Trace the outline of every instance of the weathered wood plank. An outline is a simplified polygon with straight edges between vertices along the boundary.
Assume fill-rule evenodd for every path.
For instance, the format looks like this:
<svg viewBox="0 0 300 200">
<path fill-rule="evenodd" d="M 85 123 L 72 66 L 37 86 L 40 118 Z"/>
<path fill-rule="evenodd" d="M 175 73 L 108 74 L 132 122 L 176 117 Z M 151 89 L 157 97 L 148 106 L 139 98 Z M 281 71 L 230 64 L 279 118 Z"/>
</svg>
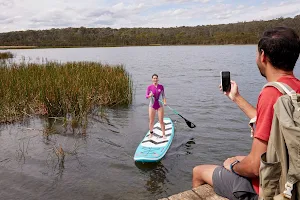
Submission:
<svg viewBox="0 0 300 200">
<path fill-rule="evenodd" d="M 188 190 L 188 191 L 183 192 L 172 196 L 167 199 L 171 200 L 198 200 L 200 199 L 198 195 L 193 191 L 192 190 Z"/>
<path fill-rule="evenodd" d="M 226 200 L 228 199 L 219 196 L 214 192 L 212 187 L 210 185 L 206 184 L 199 187 L 177 194 L 174 195 L 167 198 L 161 199 L 159 200 Z"/>
<path fill-rule="evenodd" d="M 203 185 L 199 187 L 193 189 L 194 192 L 198 194 L 201 198 L 201 199 L 206 200 L 226 200 L 226 198 L 221 197 L 214 193 L 213 189 L 210 185 L 206 184 L 204 185 Z"/>
</svg>

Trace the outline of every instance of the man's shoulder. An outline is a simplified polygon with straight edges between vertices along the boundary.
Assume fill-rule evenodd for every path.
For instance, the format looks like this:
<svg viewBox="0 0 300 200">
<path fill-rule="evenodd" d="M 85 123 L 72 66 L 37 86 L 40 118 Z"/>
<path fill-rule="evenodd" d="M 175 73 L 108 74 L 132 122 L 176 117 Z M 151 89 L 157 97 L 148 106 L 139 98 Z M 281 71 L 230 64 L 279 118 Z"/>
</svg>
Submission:
<svg viewBox="0 0 300 200">
<path fill-rule="evenodd" d="M 281 96 L 281 92 L 276 88 L 272 86 L 266 86 L 268 87 L 264 87 L 261 92 L 260 95 L 260 96 L 264 96 L 268 97 L 268 96 L 272 97 L 270 96 Z"/>
<path fill-rule="evenodd" d="M 300 81 L 296 78 L 293 76 L 291 77 L 280 77 L 282 78 L 278 79 L 278 82 L 284 83 L 286 84 L 298 93 L 300 93 Z M 282 94 L 278 89 L 272 86 L 268 86 L 263 88 L 260 94 L 260 96 L 262 95 L 266 96 L 268 95 L 272 95 L 281 96 Z"/>
<path fill-rule="evenodd" d="M 277 81 L 280 82 L 284 83 L 288 85 L 294 90 L 299 93 L 300 91 L 300 82 L 296 77 L 292 76 L 286 76 L 281 78 Z"/>
<path fill-rule="evenodd" d="M 285 81 L 283 80 L 282 82 L 286 84 L 292 88 L 294 90 L 299 93 L 300 91 L 300 81 L 298 79 L 294 78 L 295 79 L 289 79 Z"/>
<path fill-rule="evenodd" d="M 266 86 L 268 87 L 264 87 L 260 93 L 258 100 L 258 106 L 261 107 L 265 107 L 270 105 L 274 105 L 277 100 L 282 94 L 277 88 L 270 86 Z"/>
</svg>

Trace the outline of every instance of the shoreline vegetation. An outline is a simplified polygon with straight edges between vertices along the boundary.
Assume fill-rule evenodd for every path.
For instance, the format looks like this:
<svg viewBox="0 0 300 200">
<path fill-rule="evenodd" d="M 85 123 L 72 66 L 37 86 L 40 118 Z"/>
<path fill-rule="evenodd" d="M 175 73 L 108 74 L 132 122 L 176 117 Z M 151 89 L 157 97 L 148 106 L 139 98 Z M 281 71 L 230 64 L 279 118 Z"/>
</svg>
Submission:
<svg viewBox="0 0 300 200">
<path fill-rule="evenodd" d="M 0 50 L 4 50 L 23 49 L 46 49 L 63 48 L 105 48 L 124 47 L 141 47 L 166 46 L 207 46 L 222 45 L 220 44 L 194 44 L 176 45 L 172 45 L 154 44 L 151 44 L 147 45 L 137 45 L 113 46 L 48 46 L 50 47 L 42 46 L 4 46 L 0 46 Z M 225 45 L 257 45 L 254 43 L 252 44 L 222 44 Z"/>
<path fill-rule="evenodd" d="M 214 25 L 190 26 L 163 28 L 122 28 L 118 29 L 108 28 L 88 28 L 84 27 L 76 28 L 64 28 L 60 29 L 56 28 L 45 30 L 37 30 L 17 31 L 4 33 L 0 33 L 0 41 L 1 45 L 0 49 L 17 48 L 63 48 L 86 47 L 113 47 L 136 46 L 162 46 L 185 45 L 233 45 L 256 44 L 260 34 L 271 27 L 280 26 L 287 26 L 293 28 L 296 32 L 300 34 L 300 14 L 292 18 L 281 18 L 265 21 L 256 21 Z"/>
<path fill-rule="evenodd" d="M 44 64 L 24 63 L 0 64 L 0 124 L 10 123 L 18 121 L 30 116 L 44 116 L 50 118 L 59 118 L 66 122 L 71 122 L 71 125 L 76 124 L 83 127 L 87 126 L 87 118 L 89 114 L 100 116 L 103 114 L 103 108 L 107 108 L 117 106 L 128 106 L 132 103 L 133 93 L 133 86 L 131 77 L 122 65 L 109 66 L 96 62 L 70 62 L 66 63 L 48 62 Z"/>
<path fill-rule="evenodd" d="M 0 52 L 0 60 L 2 60 L 9 59 L 14 57 L 12 53 L 10 52 Z"/>
<path fill-rule="evenodd" d="M 0 50 L 13 49 L 30 49 L 39 48 L 36 46 L 0 46 Z"/>
</svg>

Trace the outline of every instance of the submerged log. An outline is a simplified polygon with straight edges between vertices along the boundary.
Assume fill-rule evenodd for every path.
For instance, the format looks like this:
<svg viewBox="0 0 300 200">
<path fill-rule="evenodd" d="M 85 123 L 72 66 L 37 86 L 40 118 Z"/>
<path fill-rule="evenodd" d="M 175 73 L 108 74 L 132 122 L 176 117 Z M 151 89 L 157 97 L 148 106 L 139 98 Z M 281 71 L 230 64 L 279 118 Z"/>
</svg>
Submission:
<svg viewBox="0 0 300 200">
<path fill-rule="evenodd" d="M 209 185 L 205 184 L 205 185 L 200 186 L 191 190 L 186 191 L 178 194 L 173 195 L 167 198 L 159 199 L 162 200 L 226 200 L 228 199 L 219 196 L 214 192 L 212 187 Z"/>
</svg>

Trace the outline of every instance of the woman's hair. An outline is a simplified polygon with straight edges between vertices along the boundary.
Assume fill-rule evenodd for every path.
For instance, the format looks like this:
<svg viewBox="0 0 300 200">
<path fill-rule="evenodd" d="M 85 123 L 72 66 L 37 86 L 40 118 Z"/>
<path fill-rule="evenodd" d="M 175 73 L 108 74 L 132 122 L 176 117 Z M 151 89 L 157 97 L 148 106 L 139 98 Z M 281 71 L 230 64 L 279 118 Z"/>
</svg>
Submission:
<svg viewBox="0 0 300 200">
<path fill-rule="evenodd" d="M 152 79 L 155 75 L 158 79 L 158 75 L 157 74 L 153 74 L 152 77 Z"/>
</svg>

